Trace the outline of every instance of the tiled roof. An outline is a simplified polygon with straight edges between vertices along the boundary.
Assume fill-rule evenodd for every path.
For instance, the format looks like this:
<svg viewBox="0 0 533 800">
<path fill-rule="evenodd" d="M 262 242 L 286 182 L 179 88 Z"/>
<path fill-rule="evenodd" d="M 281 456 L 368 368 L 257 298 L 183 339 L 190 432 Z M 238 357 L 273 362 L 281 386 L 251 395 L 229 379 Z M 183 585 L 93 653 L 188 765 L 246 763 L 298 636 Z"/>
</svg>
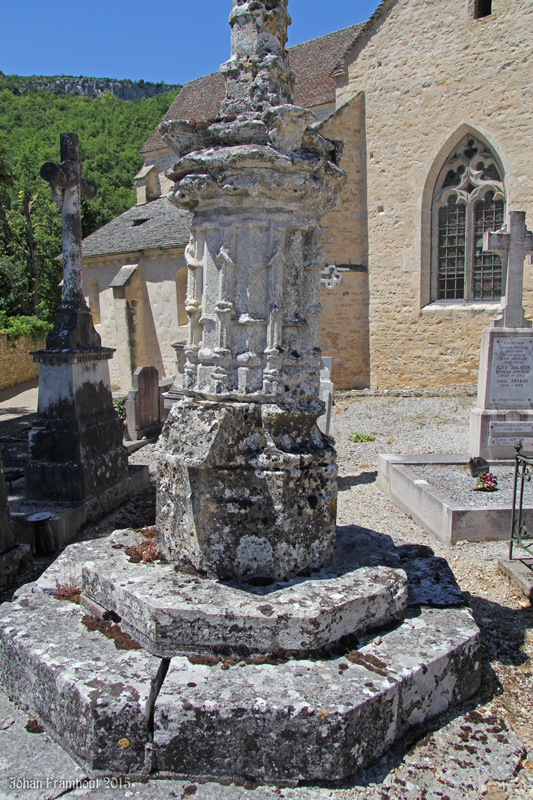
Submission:
<svg viewBox="0 0 533 800">
<path fill-rule="evenodd" d="M 163 197 L 145 204 L 134 206 L 83 240 L 82 251 L 84 257 L 103 255 L 103 254 L 124 253 L 176 246 L 184 246 L 188 243 L 191 218 L 189 212 L 177 209 L 167 198 Z"/>
<path fill-rule="evenodd" d="M 326 103 L 335 103 L 335 80 L 332 73 L 338 61 L 353 43 L 364 23 L 359 23 L 333 32 L 288 48 L 290 65 L 295 74 L 296 80 L 294 95 L 294 104 L 307 108 Z"/>
<path fill-rule="evenodd" d="M 359 23 L 302 43 L 294 45 L 288 48 L 290 64 L 296 78 L 294 97 L 295 104 L 307 108 L 328 103 L 333 103 L 335 99 L 335 80 L 332 73 L 336 65 L 355 40 L 366 23 Z M 216 118 L 225 93 L 225 83 L 223 75 L 218 72 L 214 72 L 185 84 L 166 113 L 164 120 L 179 119 L 192 119 L 200 121 L 207 121 Z M 157 128 L 140 149 L 144 153 L 166 147 Z"/>
</svg>

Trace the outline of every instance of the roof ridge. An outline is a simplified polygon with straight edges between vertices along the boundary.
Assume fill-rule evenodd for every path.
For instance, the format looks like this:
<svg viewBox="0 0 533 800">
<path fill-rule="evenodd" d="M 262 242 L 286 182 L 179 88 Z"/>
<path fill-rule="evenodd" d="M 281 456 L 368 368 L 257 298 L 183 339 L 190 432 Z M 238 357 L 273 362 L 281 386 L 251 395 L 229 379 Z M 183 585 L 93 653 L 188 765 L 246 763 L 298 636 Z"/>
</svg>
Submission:
<svg viewBox="0 0 533 800">
<path fill-rule="evenodd" d="M 317 41 L 326 37 L 346 31 L 351 28 L 356 28 L 366 23 L 366 20 L 350 25 L 334 30 L 316 37 L 313 37 L 291 45 L 288 45 L 287 50 L 288 50 Z"/>
<path fill-rule="evenodd" d="M 395 4 L 398 0 L 381 0 L 375 10 L 366 21 L 360 23 L 361 27 L 354 40 L 346 49 L 343 55 L 337 63 L 332 72 L 333 75 L 337 75 L 342 74 L 346 67 L 344 60 L 349 51 L 362 40 L 367 32 L 378 18 L 388 11 L 390 7 Z"/>
</svg>

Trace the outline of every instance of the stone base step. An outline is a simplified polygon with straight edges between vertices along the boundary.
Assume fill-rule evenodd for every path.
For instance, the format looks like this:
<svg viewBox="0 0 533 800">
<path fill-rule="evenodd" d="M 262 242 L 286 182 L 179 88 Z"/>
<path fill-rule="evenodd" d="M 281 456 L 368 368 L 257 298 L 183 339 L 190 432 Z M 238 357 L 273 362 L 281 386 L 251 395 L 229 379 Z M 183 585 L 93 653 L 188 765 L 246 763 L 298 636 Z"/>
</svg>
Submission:
<svg viewBox="0 0 533 800">
<path fill-rule="evenodd" d="M 34 583 L 18 591 L 17 600 L 0 608 L 0 680 L 8 695 L 40 719 L 52 736 L 92 773 L 139 774 L 145 766 L 145 755 L 152 753 L 148 768 L 163 774 L 203 778 L 252 778 L 271 781 L 343 779 L 378 757 L 411 726 L 419 724 L 474 694 L 480 682 L 479 631 L 467 608 L 411 608 L 404 622 L 345 656 L 322 660 L 291 660 L 280 663 L 258 663 L 254 659 L 206 661 L 206 657 L 174 657 L 155 706 L 152 748 L 146 746 L 151 734 L 147 711 L 148 694 L 161 661 L 142 650 L 117 651 L 114 642 L 95 631 L 90 632 L 81 621 L 85 611 L 73 603 L 56 600 L 42 589 Z M 96 542 L 79 546 L 88 553 Z"/>
</svg>

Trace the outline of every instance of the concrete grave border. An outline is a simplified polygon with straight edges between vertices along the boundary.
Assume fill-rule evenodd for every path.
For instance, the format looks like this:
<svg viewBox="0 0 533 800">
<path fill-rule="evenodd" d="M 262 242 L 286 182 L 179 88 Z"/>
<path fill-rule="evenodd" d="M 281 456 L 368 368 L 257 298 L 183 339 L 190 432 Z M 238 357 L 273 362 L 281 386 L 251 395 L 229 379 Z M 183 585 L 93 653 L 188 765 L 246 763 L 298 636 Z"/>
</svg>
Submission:
<svg viewBox="0 0 533 800">
<path fill-rule="evenodd" d="M 470 457 L 465 454 L 416 454 L 409 455 L 379 454 L 377 487 L 390 497 L 395 504 L 418 524 L 448 545 L 461 540 L 473 541 L 506 540 L 510 537 L 511 509 L 510 505 L 488 508 L 474 508 L 462 505 L 427 481 L 419 478 L 409 469 L 410 466 L 433 465 L 467 465 Z M 524 511 L 526 525 L 533 527 L 533 507 L 525 507 Z"/>
</svg>

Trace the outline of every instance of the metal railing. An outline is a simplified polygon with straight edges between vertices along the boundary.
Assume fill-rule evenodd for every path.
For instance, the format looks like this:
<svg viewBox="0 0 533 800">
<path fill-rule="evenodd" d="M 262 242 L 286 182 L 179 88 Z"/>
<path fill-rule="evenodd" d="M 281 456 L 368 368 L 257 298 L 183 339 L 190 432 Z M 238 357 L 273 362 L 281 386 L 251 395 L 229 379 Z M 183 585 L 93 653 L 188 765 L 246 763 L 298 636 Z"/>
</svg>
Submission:
<svg viewBox="0 0 533 800">
<path fill-rule="evenodd" d="M 518 547 L 526 551 L 528 555 L 533 556 L 533 532 L 528 532 L 524 519 L 523 506 L 524 487 L 526 483 L 531 482 L 533 474 L 533 455 L 527 456 L 521 452 L 522 448 L 522 443 L 518 442 L 516 446 L 514 483 L 512 512 L 511 521 L 511 531 L 509 555 L 509 559 L 513 560 L 513 551 L 514 547 Z"/>
</svg>

